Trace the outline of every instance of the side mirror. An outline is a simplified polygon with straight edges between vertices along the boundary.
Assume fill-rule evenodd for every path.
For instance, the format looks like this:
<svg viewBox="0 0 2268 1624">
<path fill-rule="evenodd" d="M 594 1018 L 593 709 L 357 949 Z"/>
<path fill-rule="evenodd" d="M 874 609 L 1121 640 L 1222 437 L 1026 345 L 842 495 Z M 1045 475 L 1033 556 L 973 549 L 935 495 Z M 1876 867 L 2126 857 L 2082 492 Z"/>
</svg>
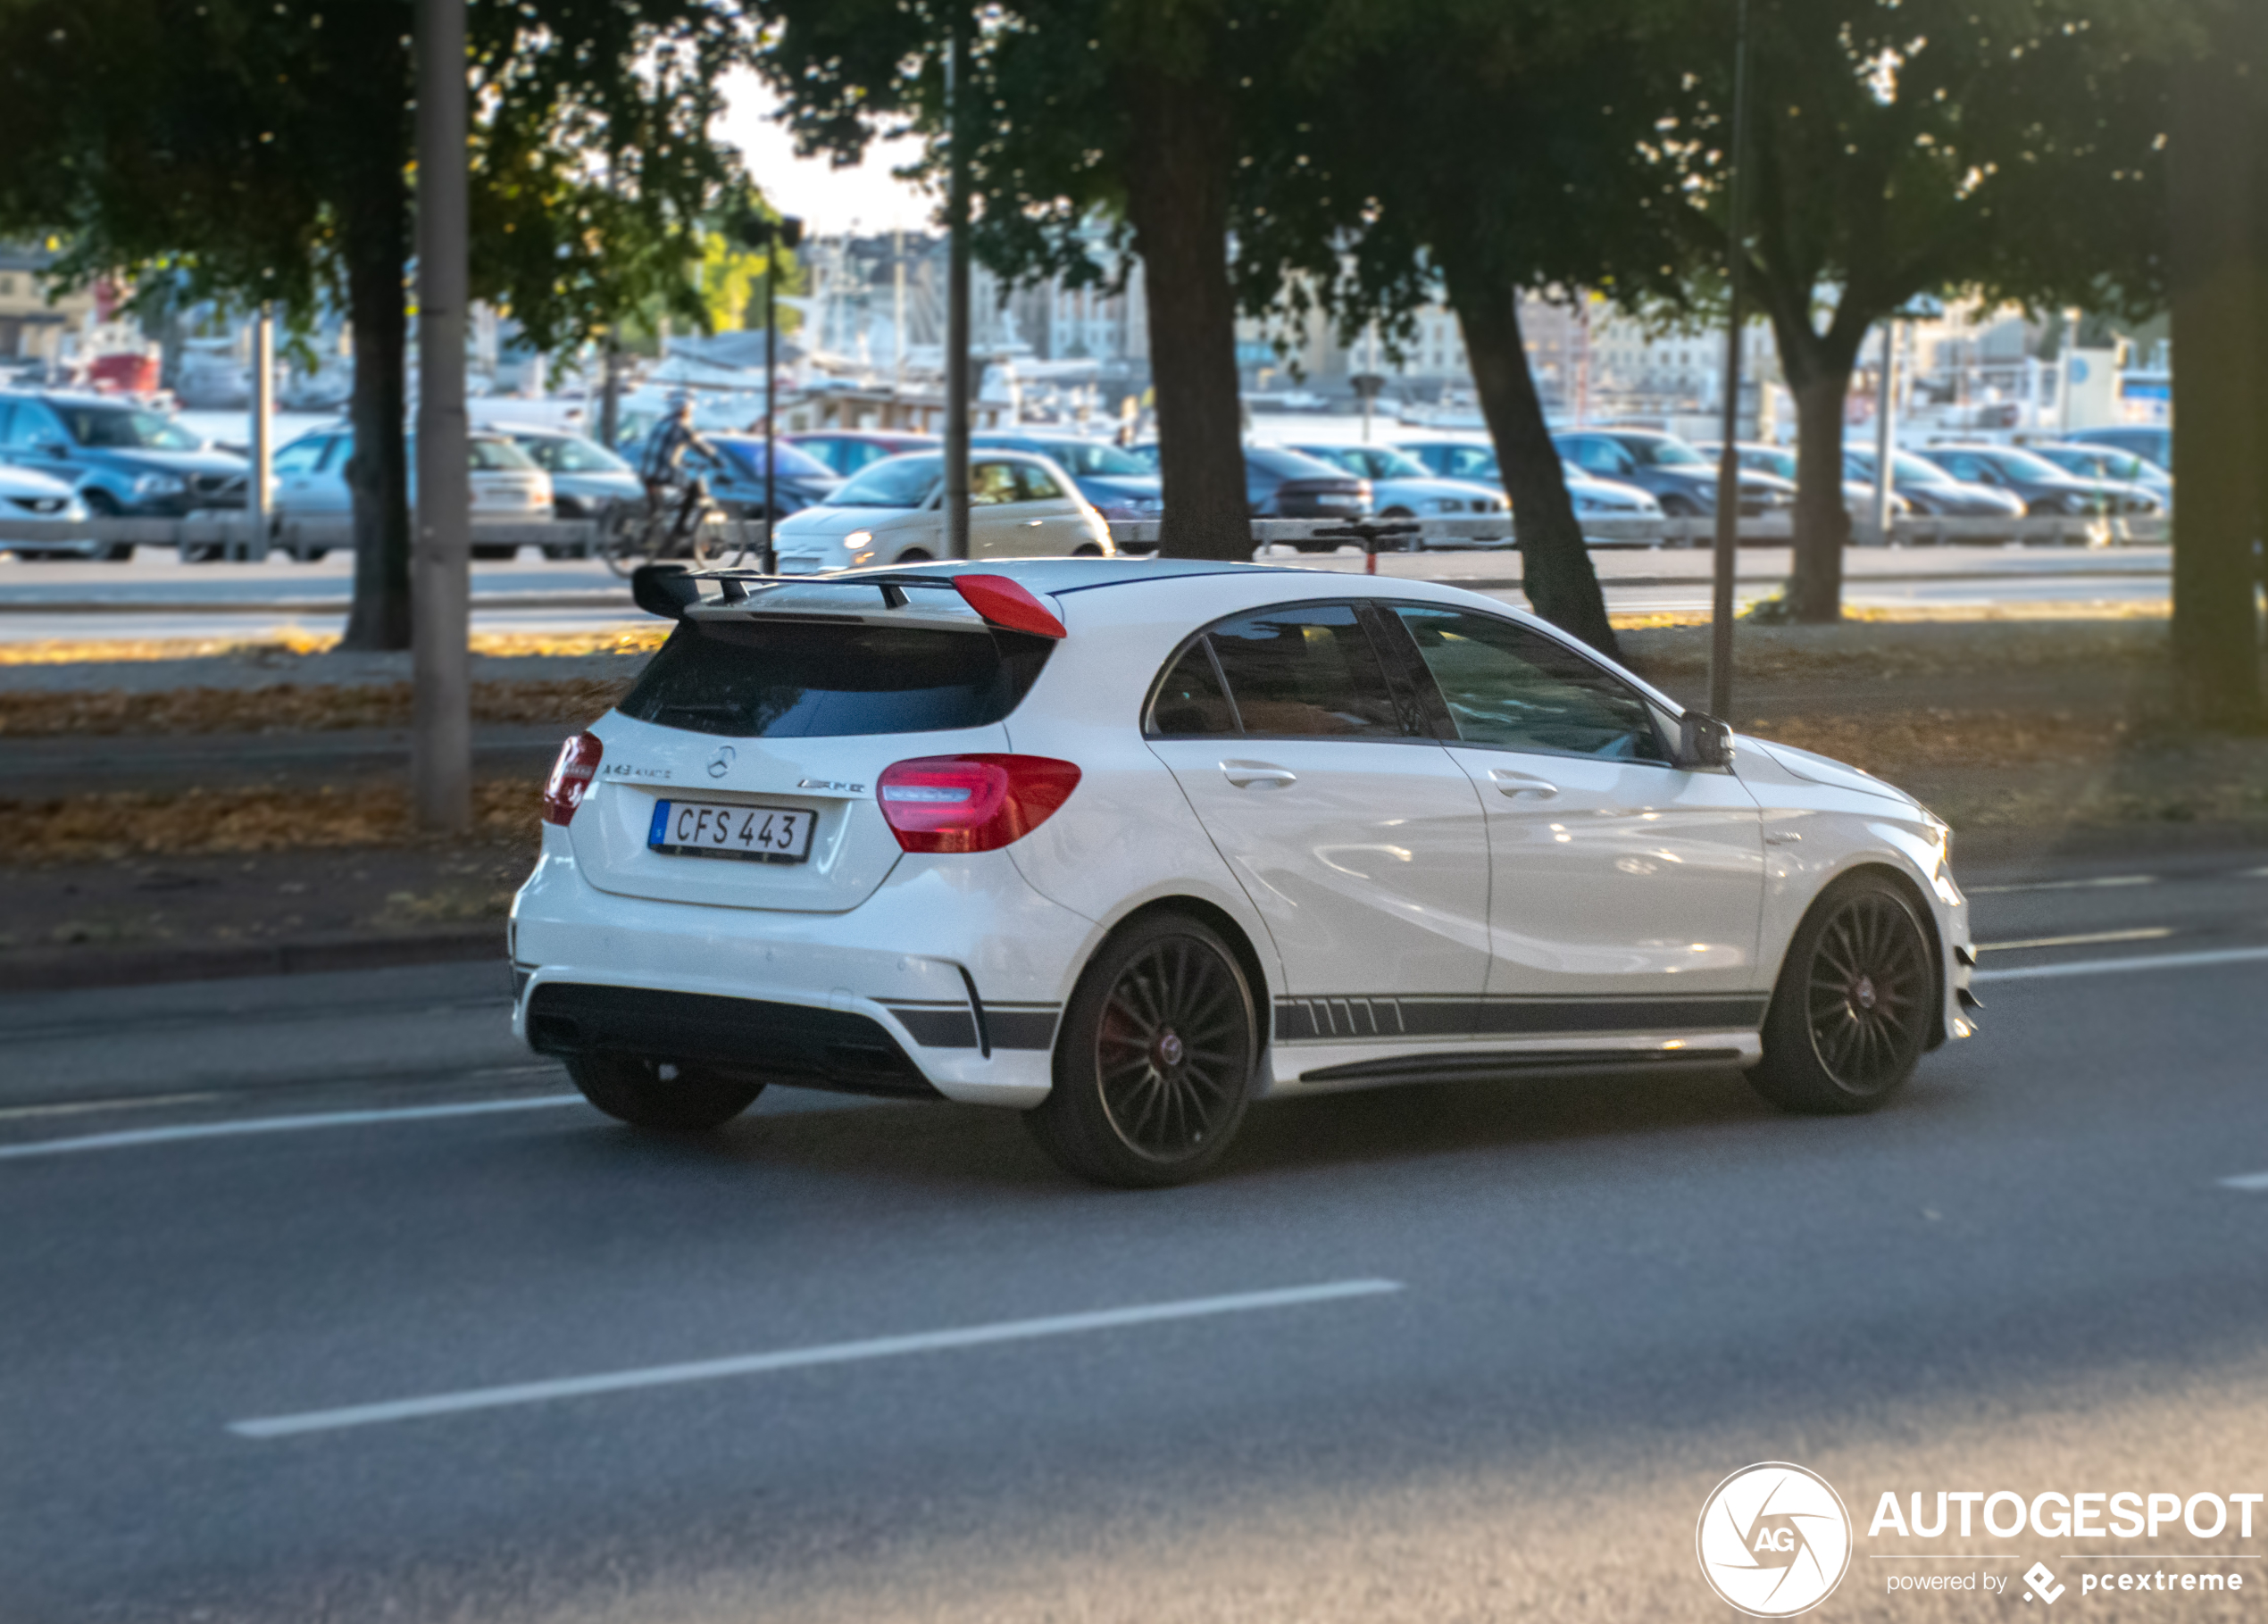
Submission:
<svg viewBox="0 0 2268 1624">
<path fill-rule="evenodd" d="M 681 620 L 686 608 L 700 599 L 699 586 L 682 563 L 658 563 L 638 566 L 631 575 L 631 590 L 635 604 L 648 613 L 673 620 Z"/>
<path fill-rule="evenodd" d="M 66 460 L 70 454 L 70 446 L 62 440 L 44 437 L 34 442 L 32 449 L 57 460 Z"/>
<path fill-rule="evenodd" d="M 1686 769 L 1730 770 L 1734 756 L 1734 737 L 1729 724 L 1699 711 L 1688 711 L 1682 715 L 1676 765 Z"/>
</svg>

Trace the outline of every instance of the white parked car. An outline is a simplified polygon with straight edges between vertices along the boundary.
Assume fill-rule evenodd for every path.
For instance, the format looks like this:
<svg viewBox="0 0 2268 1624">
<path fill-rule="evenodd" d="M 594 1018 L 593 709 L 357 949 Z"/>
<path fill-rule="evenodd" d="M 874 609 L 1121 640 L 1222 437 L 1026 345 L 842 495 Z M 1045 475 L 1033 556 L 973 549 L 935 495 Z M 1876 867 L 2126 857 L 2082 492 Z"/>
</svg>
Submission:
<svg viewBox="0 0 2268 1624">
<path fill-rule="evenodd" d="M 351 428 L 341 426 L 308 432 L 277 451 L 271 463 L 275 511 L 283 521 L 346 518 L 354 505 L 345 473 L 355 443 Z M 537 522 L 554 518 L 554 495 L 550 476 L 511 438 L 501 433 L 476 430 L 467 436 L 472 520 Z M 509 557 L 515 547 L 475 542 L 471 553 L 479 558 Z M 322 557 L 328 547 L 297 543 L 294 554 L 305 562 Z M 415 493 L 416 442 L 413 436 L 405 444 L 412 500 Z"/>
<path fill-rule="evenodd" d="M 879 564 L 917 562 L 944 557 L 943 455 L 917 452 L 869 463 L 819 504 L 798 511 L 780 521 L 773 545 L 781 573 L 808 573 Z M 982 447 L 971 453 L 970 487 L 970 556 L 980 559 L 1080 555 L 1106 556 L 1114 554 L 1107 526 L 1063 471 L 1044 456 Z"/>
<path fill-rule="evenodd" d="M 680 620 L 621 705 L 564 745 L 546 793 L 542 855 L 512 911 L 517 1032 L 567 1067 L 598 1109 L 654 1128 L 715 1127 L 772 1083 L 1010 1107 L 1066 1168 L 1108 1183 L 1161 1186 L 1197 1175 L 1220 1156 L 1253 1100 L 1413 1080 L 1740 1067 L 1768 1098 L 1797 1112 L 1862 1112 L 1889 1099 L 1930 1047 L 1968 1032 L 1970 931 L 1943 822 L 1890 785 L 1804 751 L 1734 736 L 1532 618 L 1481 595 L 1415 581 L 1193 561 L 1061 561 L 887 570 L 798 582 L 641 571 L 639 601 Z"/>
<path fill-rule="evenodd" d="M 56 525 L 84 522 L 89 518 L 88 510 L 70 484 L 33 471 L 0 463 L 0 519 L 16 524 Z M 13 553 L 20 559 L 71 557 L 130 558 L 131 547 L 115 548 L 107 544 L 84 538 L 29 539 L 0 536 L 0 549 Z"/>
</svg>

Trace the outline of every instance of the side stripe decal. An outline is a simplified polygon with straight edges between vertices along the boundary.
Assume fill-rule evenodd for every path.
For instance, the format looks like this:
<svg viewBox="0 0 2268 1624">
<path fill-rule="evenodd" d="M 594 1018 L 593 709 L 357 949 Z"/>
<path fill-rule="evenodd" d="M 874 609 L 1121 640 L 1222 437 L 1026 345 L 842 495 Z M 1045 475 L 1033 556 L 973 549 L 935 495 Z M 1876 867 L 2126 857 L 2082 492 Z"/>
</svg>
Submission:
<svg viewBox="0 0 2268 1624">
<path fill-rule="evenodd" d="M 1275 1039 L 1281 1043 L 1387 1037 L 1435 1038 L 1745 1028 L 1761 1025 L 1768 1001 L 1763 995 L 1732 994 L 1670 997 L 1387 997 L 1356 995 L 1280 998 L 1275 1001 Z"/>
</svg>

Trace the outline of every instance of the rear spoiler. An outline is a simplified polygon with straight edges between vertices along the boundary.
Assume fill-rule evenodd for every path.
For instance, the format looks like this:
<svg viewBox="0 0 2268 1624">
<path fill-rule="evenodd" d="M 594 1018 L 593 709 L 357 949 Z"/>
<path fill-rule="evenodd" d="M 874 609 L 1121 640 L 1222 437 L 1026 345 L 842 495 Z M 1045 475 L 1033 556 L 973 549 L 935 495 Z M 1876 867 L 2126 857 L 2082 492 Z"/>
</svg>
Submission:
<svg viewBox="0 0 2268 1624">
<path fill-rule="evenodd" d="M 877 590 L 885 611 L 906 608 L 910 591 L 953 590 L 987 625 L 1058 640 L 1068 635 L 1059 617 L 1023 585 L 1008 576 L 960 572 L 950 574 L 893 571 L 841 575 L 771 575 L 739 570 L 695 571 L 678 562 L 642 564 L 631 574 L 632 598 L 642 610 L 665 619 L 682 620 L 689 610 L 701 606 L 728 607 L 752 603 L 763 592 L 788 587 Z M 710 580 L 720 584 L 719 595 L 711 598 L 702 588 Z"/>
</svg>

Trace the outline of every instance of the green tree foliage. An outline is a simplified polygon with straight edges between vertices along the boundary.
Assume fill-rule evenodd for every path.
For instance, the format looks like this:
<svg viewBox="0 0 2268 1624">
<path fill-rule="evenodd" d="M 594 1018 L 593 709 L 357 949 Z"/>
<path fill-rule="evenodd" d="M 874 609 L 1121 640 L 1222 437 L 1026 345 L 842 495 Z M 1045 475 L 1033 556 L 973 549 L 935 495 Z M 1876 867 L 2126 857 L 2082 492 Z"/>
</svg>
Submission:
<svg viewBox="0 0 2268 1624">
<path fill-rule="evenodd" d="M 346 305 L 355 353 L 355 598 L 347 642 L 360 647 L 404 647 L 409 633 L 404 368 L 413 158 L 409 0 L 345 0 L 281 6 L 248 0 L 0 0 L 0 231 L 53 231 L 67 240 L 66 275 L 120 274 L 181 296 L 278 304 L 288 321 L 305 325 L 325 296 Z M 730 156 L 708 139 L 722 74 L 754 46 L 749 25 L 727 0 L 469 0 L 474 294 L 505 304 L 538 346 L 571 346 L 642 308 L 667 308 L 696 323 L 706 313 L 689 277 L 703 216 L 737 179 Z"/>
<path fill-rule="evenodd" d="M 1317 17 L 1314 7 L 1271 0 L 1026 0 L 1013 10 L 988 15 L 965 68 L 977 254 L 1003 275 L 1102 282 L 1121 275 L 1126 251 L 1142 258 L 1165 503 L 1163 551 L 1182 556 L 1248 557 L 1251 543 L 1241 447 L 1234 329 L 1240 294 L 1247 309 L 1266 305 L 1278 287 L 1282 268 L 1230 246 L 1254 238 L 1280 171 L 1260 158 L 1273 154 L 1288 113 L 1286 62 Z M 763 0 L 761 10 L 779 29 L 763 66 L 788 102 L 792 127 L 805 148 L 854 160 L 878 130 L 909 127 L 929 137 L 928 172 L 943 173 L 946 131 L 942 54 L 949 26 L 944 6 L 911 0 Z"/>
<path fill-rule="evenodd" d="M 1650 3 L 1619 8 L 1611 17 L 1559 0 L 1336 0 L 1288 68 L 1302 104 L 1262 161 L 1273 172 L 1272 207 L 1255 220 L 1249 250 L 1257 263 L 1298 265 L 1293 303 L 1310 294 L 1331 311 L 1347 338 L 1375 321 L 1391 342 L 1420 305 L 1445 297 L 1457 313 L 1479 395 L 1515 511 L 1527 596 L 1541 614 L 1609 653 L 1614 640 L 1533 378 L 1518 313 L 1521 295 L 1541 289 L 1602 289 L 1635 308 L 1683 298 L 1692 246 L 1674 229 L 1657 179 L 1638 155 L 1675 85 L 1647 81 L 1656 60 L 1635 47 L 1660 8 Z"/>
<path fill-rule="evenodd" d="M 1797 545 L 1789 603 L 1799 620 L 1837 620 L 1849 521 L 1841 490 L 1845 404 L 1856 360 L 1872 327 L 1920 298 L 1977 296 L 2048 306 L 2148 307 L 2162 298 L 2164 73 L 2137 50 L 2155 23 L 2129 0 L 1751 0 L 1752 85 L 1750 282 L 1771 320 L 1799 422 Z M 1725 255 L 1734 0 L 1697 0 L 1649 47 L 1684 87 L 1647 148 L 1668 187 L 1692 200 L 1686 228 L 1711 259 Z"/>
</svg>

